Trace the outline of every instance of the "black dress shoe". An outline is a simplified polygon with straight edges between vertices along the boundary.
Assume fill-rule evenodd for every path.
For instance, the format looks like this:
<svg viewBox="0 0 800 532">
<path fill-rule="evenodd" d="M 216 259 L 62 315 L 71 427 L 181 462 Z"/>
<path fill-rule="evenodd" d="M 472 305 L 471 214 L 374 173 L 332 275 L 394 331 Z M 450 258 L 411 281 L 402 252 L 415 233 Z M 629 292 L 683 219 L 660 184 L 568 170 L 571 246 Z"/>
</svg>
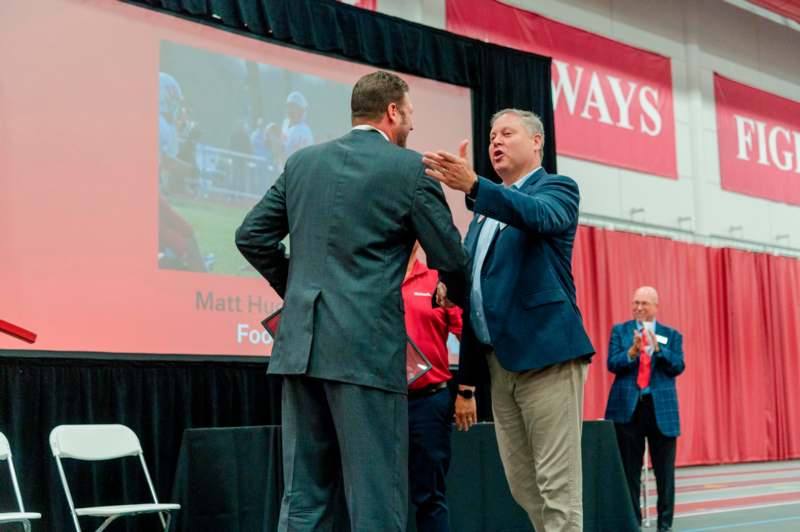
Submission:
<svg viewBox="0 0 800 532">
<path fill-rule="evenodd" d="M 670 527 L 658 527 L 657 530 L 657 532 L 672 532 L 672 528 Z"/>
</svg>

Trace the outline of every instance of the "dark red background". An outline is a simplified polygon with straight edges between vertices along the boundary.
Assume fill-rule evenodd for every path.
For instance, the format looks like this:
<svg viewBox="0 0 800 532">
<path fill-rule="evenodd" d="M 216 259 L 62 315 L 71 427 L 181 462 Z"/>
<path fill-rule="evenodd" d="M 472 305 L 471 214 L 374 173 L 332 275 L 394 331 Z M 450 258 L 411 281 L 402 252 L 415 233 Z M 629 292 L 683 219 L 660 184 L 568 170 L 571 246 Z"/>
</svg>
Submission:
<svg viewBox="0 0 800 532">
<path fill-rule="evenodd" d="M 579 300 L 588 331 L 597 350 L 586 387 L 585 414 L 587 419 L 602 418 L 613 377 L 606 368 L 609 333 L 613 324 L 630 319 L 632 293 L 640 285 L 656 286 L 662 299 L 657 319 L 683 333 L 686 369 L 677 379 L 682 427 L 677 460 L 679 465 L 800 458 L 800 406 L 797 400 L 796 383 L 800 381 L 800 306 L 800 261 L 785 257 L 728 249 L 713 248 L 627 233 L 581 226 L 573 259 Z"/>
</svg>

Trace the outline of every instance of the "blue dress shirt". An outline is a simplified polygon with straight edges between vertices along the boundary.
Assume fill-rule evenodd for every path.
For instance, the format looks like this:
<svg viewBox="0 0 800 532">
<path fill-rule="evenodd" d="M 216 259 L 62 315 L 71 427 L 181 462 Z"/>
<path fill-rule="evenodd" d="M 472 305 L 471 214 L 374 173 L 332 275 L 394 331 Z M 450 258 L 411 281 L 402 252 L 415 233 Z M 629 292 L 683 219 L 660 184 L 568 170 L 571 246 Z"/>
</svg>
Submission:
<svg viewBox="0 0 800 532">
<path fill-rule="evenodd" d="M 487 217 L 482 226 L 479 233 L 473 262 L 472 281 L 470 299 L 470 319 L 477 339 L 484 344 L 491 345 L 491 340 L 487 325 L 483 303 L 482 291 L 480 279 L 483 265 L 490 246 L 501 223 L 494 219 Z M 531 172 L 510 185 L 520 189 L 525 183 L 539 169 L 538 167 Z"/>
</svg>

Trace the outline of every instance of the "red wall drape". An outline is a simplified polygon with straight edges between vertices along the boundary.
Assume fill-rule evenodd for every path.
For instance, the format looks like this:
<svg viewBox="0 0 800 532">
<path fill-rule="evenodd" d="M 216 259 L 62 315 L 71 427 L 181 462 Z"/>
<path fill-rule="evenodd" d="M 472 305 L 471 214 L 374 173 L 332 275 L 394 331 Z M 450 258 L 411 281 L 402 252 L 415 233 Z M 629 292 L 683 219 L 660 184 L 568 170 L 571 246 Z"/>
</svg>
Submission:
<svg viewBox="0 0 800 532">
<path fill-rule="evenodd" d="M 613 377 L 606 367 L 609 334 L 613 324 L 631 319 L 631 296 L 637 287 L 648 284 L 657 288 L 661 299 L 657 319 L 683 333 L 686 370 L 677 380 L 682 429 L 678 444 L 677 464 L 684 465 L 800 458 L 800 408 L 795 390 L 800 375 L 800 260 L 738 250 L 712 248 L 659 238 L 582 226 L 579 230 L 574 255 L 574 270 L 579 302 L 588 331 L 598 353 L 592 364 L 586 389 L 585 418 L 602 418 Z"/>
</svg>

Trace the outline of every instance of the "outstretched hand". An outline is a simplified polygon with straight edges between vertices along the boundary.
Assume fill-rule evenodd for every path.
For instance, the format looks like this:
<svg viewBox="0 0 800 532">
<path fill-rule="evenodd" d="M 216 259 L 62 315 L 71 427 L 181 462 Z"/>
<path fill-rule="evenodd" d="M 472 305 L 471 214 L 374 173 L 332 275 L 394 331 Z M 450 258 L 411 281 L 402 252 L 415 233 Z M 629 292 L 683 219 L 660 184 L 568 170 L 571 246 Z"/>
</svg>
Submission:
<svg viewBox="0 0 800 532">
<path fill-rule="evenodd" d="M 423 163 L 426 167 L 425 174 L 452 189 L 468 193 L 477 180 L 477 176 L 467 157 L 469 141 L 464 139 L 459 145 L 458 156 L 443 150 L 432 152 L 424 152 L 423 157 Z"/>
</svg>

